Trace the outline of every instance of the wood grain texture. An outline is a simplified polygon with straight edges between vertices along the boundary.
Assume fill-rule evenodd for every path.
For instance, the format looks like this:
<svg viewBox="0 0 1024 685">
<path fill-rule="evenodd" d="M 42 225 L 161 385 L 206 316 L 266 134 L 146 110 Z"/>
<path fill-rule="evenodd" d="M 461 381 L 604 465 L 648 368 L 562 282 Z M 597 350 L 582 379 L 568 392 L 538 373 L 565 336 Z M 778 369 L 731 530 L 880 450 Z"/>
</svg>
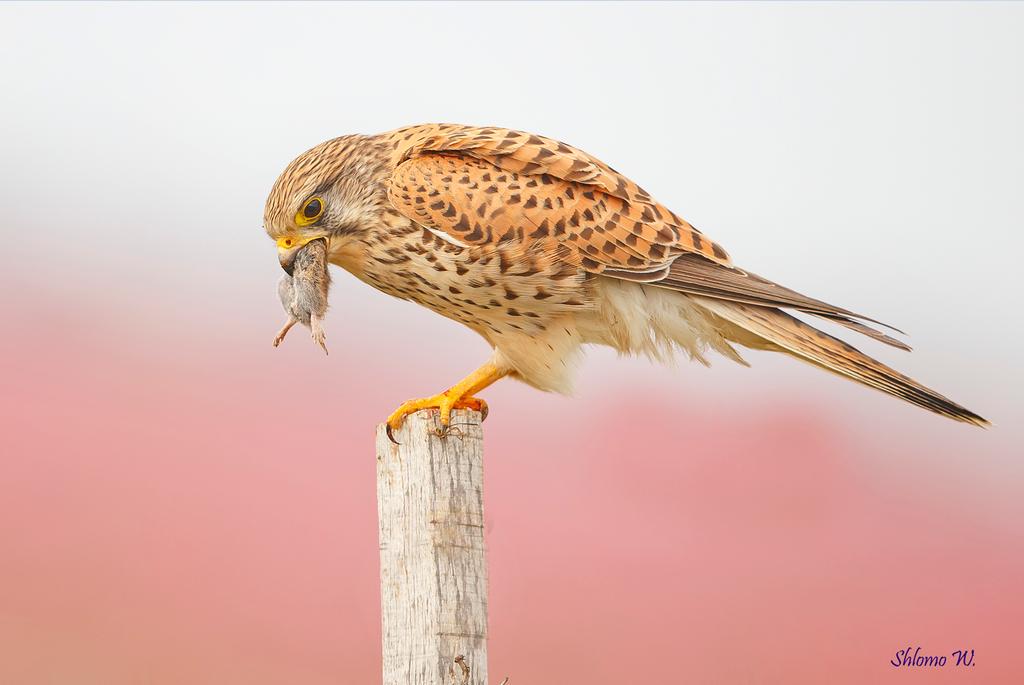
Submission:
<svg viewBox="0 0 1024 685">
<path fill-rule="evenodd" d="M 483 443 L 480 413 L 462 410 L 454 411 L 449 435 L 438 436 L 439 421 L 436 409 L 410 414 L 395 435 L 400 444 L 389 442 L 382 424 L 377 431 L 377 484 L 381 577 L 383 685 L 485 685 L 487 681 L 487 569 L 483 530 Z M 461 654 L 465 661 L 455 664 Z"/>
</svg>

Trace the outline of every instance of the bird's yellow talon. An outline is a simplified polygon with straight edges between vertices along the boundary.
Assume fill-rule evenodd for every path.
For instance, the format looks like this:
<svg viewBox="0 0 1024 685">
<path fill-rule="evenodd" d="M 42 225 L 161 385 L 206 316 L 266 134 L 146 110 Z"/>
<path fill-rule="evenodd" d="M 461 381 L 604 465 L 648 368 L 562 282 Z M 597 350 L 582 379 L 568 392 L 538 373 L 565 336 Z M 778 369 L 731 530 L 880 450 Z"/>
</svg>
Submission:
<svg viewBox="0 0 1024 685">
<path fill-rule="evenodd" d="M 439 409 L 442 428 L 449 427 L 452 409 L 468 409 L 481 412 L 483 421 L 488 416 L 488 407 L 485 401 L 473 395 L 509 373 L 508 370 L 498 368 L 493 363 L 488 362 L 444 392 L 431 397 L 411 400 L 405 402 L 389 416 L 386 423 L 389 438 L 395 443 L 392 432 L 400 427 L 406 416 L 422 409 Z"/>
<path fill-rule="evenodd" d="M 485 417 L 489 411 L 485 400 L 474 397 L 460 397 L 450 391 L 446 391 L 432 397 L 409 400 L 401 404 L 387 419 L 388 428 L 395 431 L 400 427 L 406 416 L 422 409 L 439 409 L 441 425 L 446 427 L 450 424 L 452 409 L 468 409 L 481 412 Z"/>
<path fill-rule="evenodd" d="M 480 412 L 481 414 L 481 421 L 485 420 L 489 413 L 489 408 L 487 404 L 483 399 L 475 397 L 466 397 L 461 401 L 466 404 L 457 406 L 454 408 L 464 408 Z"/>
</svg>

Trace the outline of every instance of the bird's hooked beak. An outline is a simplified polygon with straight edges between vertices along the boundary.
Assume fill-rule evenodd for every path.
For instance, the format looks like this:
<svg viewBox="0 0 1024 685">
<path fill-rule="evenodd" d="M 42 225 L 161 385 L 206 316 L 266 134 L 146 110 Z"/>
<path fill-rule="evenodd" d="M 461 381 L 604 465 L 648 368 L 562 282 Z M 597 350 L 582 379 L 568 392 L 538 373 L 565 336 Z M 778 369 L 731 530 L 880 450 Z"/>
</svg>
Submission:
<svg viewBox="0 0 1024 685">
<path fill-rule="evenodd" d="M 321 239 L 326 239 L 327 235 L 306 235 L 302 236 L 286 235 L 276 240 L 279 258 L 279 262 L 282 268 L 289 276 L 293 275 L 294 261 L 298 251 L 314 240 Z"/>
</svg>

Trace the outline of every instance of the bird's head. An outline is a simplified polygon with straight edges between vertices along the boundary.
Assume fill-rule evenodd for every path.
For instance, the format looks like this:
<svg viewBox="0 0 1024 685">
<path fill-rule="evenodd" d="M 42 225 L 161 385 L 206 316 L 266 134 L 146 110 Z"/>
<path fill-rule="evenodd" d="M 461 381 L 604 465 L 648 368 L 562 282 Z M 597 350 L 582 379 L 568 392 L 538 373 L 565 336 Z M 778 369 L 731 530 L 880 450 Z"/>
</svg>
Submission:
<svg viewBox="0 0 1024 685">
<path fill-rule="evenodd" d="M 267 233 L 276 243 L 281 265 L 290 275 L 296 253 L 309 242 L 321 238 L 326 240 L 329 255 L 341 248 L 350 238 L 371 228 L 379 219 L 381 202 L 387 202 L 383 184 L 387 169 L 387 156 L 372 139 L 364 136 L 346 136 L 322 143 L 299 156 L 288 165 L 274 184 L 265 206 L 264 227 Z"/>
</svg>

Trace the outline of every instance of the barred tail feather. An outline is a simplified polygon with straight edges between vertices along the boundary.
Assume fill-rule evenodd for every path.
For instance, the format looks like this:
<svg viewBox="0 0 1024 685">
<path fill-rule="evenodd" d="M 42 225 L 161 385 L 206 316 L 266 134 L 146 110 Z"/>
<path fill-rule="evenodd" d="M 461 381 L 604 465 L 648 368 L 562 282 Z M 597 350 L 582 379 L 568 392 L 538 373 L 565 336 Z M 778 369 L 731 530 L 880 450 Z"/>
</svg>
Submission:
<svg viewBox="0 0 1024 685">
<path fill-rule="evenodd" d="M 776 308 L 750 305 L 719 299 L 690 295 L 695 302 L 729 324 L 727 336 L 735 342 L 749 347 L 781 351 L 824 369 L 877 389 L 948 418 L 984 427 L 989 423 L 986 419 L 864 354 L 848 344 Z"/>
</svg>

